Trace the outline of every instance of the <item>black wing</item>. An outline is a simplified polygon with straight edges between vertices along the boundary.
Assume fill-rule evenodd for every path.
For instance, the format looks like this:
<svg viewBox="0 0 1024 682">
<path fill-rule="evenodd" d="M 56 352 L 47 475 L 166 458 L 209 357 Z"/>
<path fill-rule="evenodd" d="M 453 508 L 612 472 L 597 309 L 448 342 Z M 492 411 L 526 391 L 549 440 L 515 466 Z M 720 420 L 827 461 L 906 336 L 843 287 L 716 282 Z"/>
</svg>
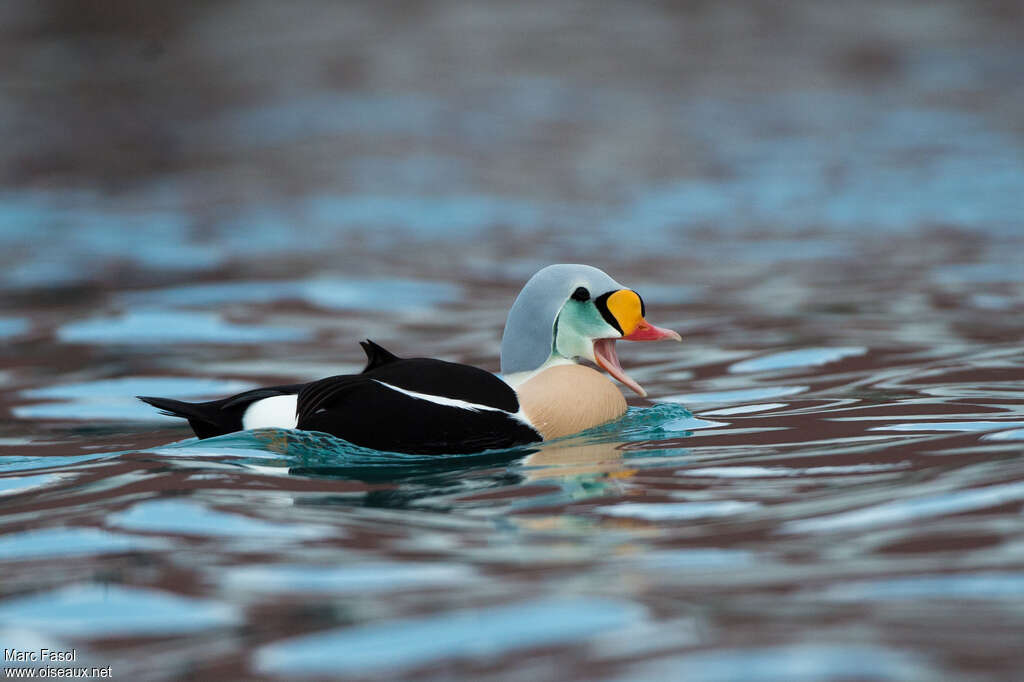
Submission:
<svg viewBox="0 0 1024 682">
<path fill-rule="evenodd" d="M 494 375 L 474 367 L 431 359 L 402 359 L 392 356 L 386 363 L 370 366 L 361 374 L 330 377 L 307 385 L 299 394 L 297 409 L 299 429 L 322 431 L 362 446 L 387 451 L 420 454 L 460 454 L 537 442 L 541 438 L 534 429 L 512 416 L 520 408 L 514 390 Z M 406 394 L 395 388 L 481 406 L 476 409 L 447 405 Z"/>
</svg>

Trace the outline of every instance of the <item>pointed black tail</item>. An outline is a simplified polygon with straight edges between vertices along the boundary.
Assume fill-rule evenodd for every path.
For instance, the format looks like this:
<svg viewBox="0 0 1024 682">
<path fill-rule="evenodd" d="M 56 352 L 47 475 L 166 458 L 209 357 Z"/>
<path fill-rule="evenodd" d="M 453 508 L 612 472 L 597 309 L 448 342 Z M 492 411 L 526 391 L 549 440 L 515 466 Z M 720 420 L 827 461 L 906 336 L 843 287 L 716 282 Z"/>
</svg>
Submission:
<svg viewBox="0 0 1024 682">
<path fill-rule="evenodd" d="M 163 414 L 185 418 L 195 433 L 200 438 L 207 438 L 235 431 L 242 429 L 241 416 L 224 412 L 221 407 L 225 401 L 221 400 L 203 403 L 192 403 L 166 398 L 146 396 L 136 396 L 141 400 L 161 410 Z"/>
<path fill-rule="evenodd" d="M 201 439 L 243 430 L 243 417 L 251 404 L 265 398 L 281 395 L 297 395 L 303 387 L 303 383 L 250 390 L 227 398 L 206 402 L 193 403 L 166 398 L 146 396 L 136 396 L 141 400 L 161 410 L 165 414 L 187 419 L 195 434 Z"/>
</svg>

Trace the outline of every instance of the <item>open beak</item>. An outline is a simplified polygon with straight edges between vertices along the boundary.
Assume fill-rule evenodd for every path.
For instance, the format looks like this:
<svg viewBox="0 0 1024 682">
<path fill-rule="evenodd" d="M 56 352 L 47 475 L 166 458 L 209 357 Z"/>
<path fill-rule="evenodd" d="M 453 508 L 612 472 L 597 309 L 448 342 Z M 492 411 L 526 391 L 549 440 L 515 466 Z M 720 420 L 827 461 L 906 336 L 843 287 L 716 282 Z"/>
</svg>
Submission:
<svg viewBox="0 0 1024 682">
<path fill-rule="evenodd" d="M 655 326 L 647 322 L 642 317 L 633 332 L 623 336 L 623 340 L 634 341 L 652 341 L 669 340 L 682 341 L 681 336 L 675 331 Z"/>
<path fill-rule="evenodd" d="M 618 359 L 615 347 L 616 339 L 612 338 L 595 339 L 593 346 L 594 355 L 596 363 L 616 379 L 641 397 L 646 397 L 646 391 L 634 380 L 625 373 Z"/>
<path fill-rule="evenodd" d="M 635 292 L 623 289 L 613 293 L 603 301 L 603 315 L 607 311 L 606 319 L 610 315 L 623 334 L 620 338 L 631 341 L 650 341 L 669 340 L 682 341 L 681 337 L 677 332 L 650 324 L 643 317 L 643 303 Z M 646 397 L 646 391 L 634 380 L 625 373 L 618 359 L 614 344 L 617 338 L 595 339 L 593 346 L 595 362 L 616 379 L 642 397 Z"/>
</svg>

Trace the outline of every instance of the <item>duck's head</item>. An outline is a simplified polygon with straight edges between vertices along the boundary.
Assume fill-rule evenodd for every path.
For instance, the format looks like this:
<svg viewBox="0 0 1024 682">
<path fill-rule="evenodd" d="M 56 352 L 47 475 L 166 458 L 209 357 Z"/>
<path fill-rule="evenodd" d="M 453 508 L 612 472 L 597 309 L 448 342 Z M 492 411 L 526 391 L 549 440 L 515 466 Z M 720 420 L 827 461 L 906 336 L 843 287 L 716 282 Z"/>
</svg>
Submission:
<svg viewBox="0 0 1024 682">
<path fill-rule="evenodd" d="M 637 293 L 624 287 L 598 268 L 577 264 L 556 264 L 540 270 L 526 283 L 509 312 L 502 341 L 501 354 L 502 373 L 507 376 L 522 372 L 533 372 L 547 365 L 587 359 L 597 364 L 622 383 L 641 396 L 647 395 L 644 389 L 624 372 L 618 360 L 614 343 L 621 339 L 632 341 L 682 340 L 678 333 L 652 325 L 644 319 L 645 305 Z"/>
</svg>

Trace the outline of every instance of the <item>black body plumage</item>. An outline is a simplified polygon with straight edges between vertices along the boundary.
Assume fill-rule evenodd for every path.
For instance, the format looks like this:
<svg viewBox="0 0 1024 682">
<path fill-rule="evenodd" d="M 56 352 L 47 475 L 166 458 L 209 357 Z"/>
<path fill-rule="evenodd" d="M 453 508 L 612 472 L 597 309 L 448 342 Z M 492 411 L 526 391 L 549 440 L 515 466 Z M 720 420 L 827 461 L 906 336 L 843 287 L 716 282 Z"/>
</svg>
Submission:
<svg viewBox="0 0 1024 682">
<path fill-rule="evenodd" d="M 386 451 L 419 454 L 462 454 L 515 446 L 542 440 L 537 431 L 514 416 L 520 407 L 514 390 L 503 381 L 487 371 L 466 365 L 425 358 L 402 359 L 369 340 L 361 344 L 369 361 L 361 374 L 333 376 L 310 383 L 257 389 L 220 400 L 198 403 L 140 396 L 140 399 L 170 414 L 186 418 L 199 439 L 241 430 L 244 413 L 257 400 L 280 395 L 297 395 L 297 429 L 325 432 L 360 446 Z"/>
</svg>

